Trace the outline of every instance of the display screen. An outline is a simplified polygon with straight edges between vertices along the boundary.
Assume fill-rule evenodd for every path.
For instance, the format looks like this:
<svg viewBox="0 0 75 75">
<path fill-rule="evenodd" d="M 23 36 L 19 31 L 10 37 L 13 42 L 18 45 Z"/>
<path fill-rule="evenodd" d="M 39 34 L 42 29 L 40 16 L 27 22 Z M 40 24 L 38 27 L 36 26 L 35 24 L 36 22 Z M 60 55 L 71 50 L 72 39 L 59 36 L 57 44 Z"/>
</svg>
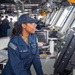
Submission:
<svg viewBox="0 0 75 75">
<path fill-rule="evenodd" d="M 37 31 L 35 32 L 36 34 L 38 39 L 38 43 L 39 42 L 47 43 L 48 41 L 48 32 L 46 31 Z"/>
</svg>

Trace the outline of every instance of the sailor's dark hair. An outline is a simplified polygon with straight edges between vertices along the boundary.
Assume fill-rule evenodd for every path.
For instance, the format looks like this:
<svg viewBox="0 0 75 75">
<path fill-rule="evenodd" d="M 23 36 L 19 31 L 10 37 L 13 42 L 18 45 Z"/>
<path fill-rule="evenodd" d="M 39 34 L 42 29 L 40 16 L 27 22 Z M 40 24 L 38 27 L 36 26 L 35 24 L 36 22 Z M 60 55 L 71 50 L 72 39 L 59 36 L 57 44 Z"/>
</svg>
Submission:
<svg viewBox="0 0 75 75">
<path fill-rule="evenodd" d="M 15 35 L 19 35 L 22 34 L 22 25 L 18 25 L 18 22 L 16 22 L 15 21 L 14 26 L 16 26 Z"/>
</svg>

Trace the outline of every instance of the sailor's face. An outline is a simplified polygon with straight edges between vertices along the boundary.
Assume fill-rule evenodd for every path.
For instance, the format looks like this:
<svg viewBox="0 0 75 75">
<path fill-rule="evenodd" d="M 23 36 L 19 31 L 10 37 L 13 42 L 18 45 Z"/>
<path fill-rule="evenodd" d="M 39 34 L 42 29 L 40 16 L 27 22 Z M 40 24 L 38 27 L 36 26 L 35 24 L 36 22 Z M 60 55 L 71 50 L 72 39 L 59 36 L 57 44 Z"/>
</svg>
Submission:
<svg viewBox="0 0 75 75">
<path fill-rule="evenodd" d="M 35 33 L 35 30 L 37 25 L 34 23 L 26 23 L 26 28 L 25 28 L 27 32 L 31 34 Z"/>
</svg>

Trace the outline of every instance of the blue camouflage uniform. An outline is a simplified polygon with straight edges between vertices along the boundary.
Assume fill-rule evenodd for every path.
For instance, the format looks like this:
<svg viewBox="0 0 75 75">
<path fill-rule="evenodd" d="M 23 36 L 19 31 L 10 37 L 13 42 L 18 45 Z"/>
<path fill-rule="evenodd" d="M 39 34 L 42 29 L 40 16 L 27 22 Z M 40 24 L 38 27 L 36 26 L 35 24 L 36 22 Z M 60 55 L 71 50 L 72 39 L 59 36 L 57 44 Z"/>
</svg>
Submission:
<svg viewBox="0 0 75 75">
<path fill-rule="evenodd" d="M 36 71 L 37 75 L 43 75 L 42 68 L 39 55 L 38 47 L 36 39 L 36 35 L 34 34 L 30 34 L 28 38 L 29 39 L 28 44 L 29 45 L 26 44 L 20 35 L 18 36 L 13 37 L 10 41 L 8 45 L 8 61 L 3 71 L 2 75 L 32 75 L 30 69 L 31 65 L 33 64 L 34 67 Z"/>
</svg>

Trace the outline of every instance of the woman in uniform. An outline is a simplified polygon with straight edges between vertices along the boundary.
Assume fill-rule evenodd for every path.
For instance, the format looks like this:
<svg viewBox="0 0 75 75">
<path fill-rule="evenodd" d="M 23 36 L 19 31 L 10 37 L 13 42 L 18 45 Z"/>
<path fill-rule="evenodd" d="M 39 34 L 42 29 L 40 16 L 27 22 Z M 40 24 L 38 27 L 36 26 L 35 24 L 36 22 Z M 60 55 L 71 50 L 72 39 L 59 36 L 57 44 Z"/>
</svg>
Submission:
<svg viewBox="0 0 75 75">
<path fill-rule="evenodd" d="M 11 39 L 8 45 L 8 60 L 6 65 L 2 73 L 2 75 L 32 75 L 30 69 L 31 65 L 33 64 L 34 67 L 37 74 L 38 75 L 43 75 L 42 67 L 41 64 L 39 54 L 38 46 L 35 33 L 36 26 L 37 20 L 35 20 L 30 17 L 29 16 L 28 14 L 24 14 L 20 16 L 18 20 L 18 21 L 17 36 L 15 36 L 12 38 Z"/>
</svg>

